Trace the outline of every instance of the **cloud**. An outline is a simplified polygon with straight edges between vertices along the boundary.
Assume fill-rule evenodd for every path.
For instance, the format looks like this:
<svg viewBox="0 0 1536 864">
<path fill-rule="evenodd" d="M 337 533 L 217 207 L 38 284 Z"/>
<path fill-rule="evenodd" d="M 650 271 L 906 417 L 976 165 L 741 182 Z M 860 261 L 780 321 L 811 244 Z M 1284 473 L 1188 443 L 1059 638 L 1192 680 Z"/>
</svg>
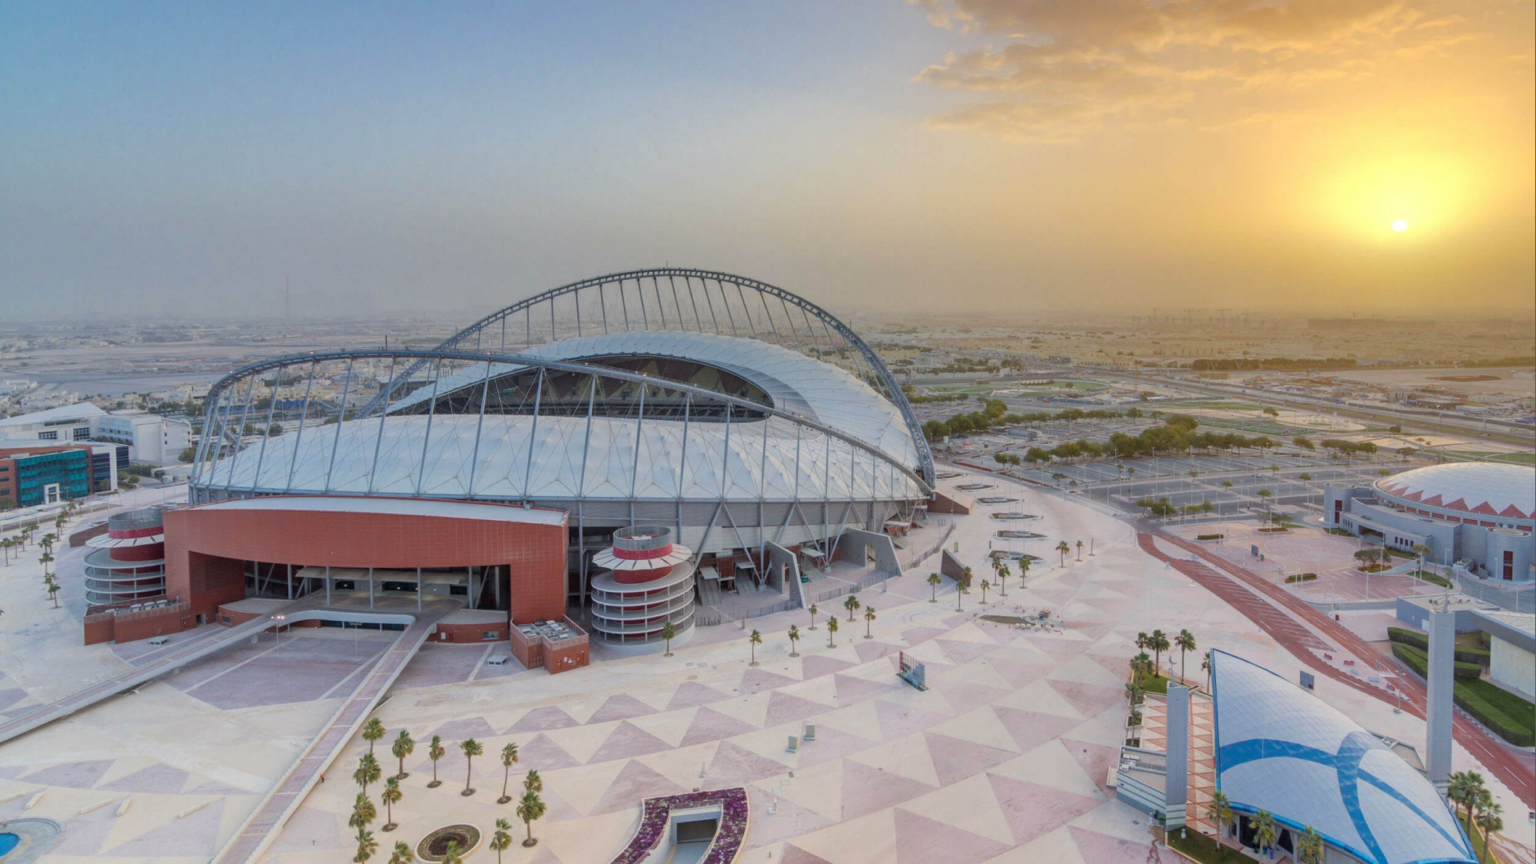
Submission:
<svg viewBox="0 0 1536 864">
<path fill-rule="evenodd" d="M 968 37 L 1001 38 L 1004 43 L 954 52 L 915 75 L 916 82 L 947 90 L 978 94 L 981 99 L 930 119 L 930 128 L 985 130 L 1016 138 L 1057 141 L 1075 139 L 1111 124 L 1145 126 L 1192 103 L 1204 111 L 1199 128 L 1215 129 L 1239 126 L 1249 110 L 1222 95 L 1271 89 L 1293 93 L 1370 76 L 1377 57 L 1422 57 L 1476 39 L 1476 22 L 1465 16 L 1465 0 L 1118 0 L 908 0 L 923 10 L 932 24 Z"/>
</svg>

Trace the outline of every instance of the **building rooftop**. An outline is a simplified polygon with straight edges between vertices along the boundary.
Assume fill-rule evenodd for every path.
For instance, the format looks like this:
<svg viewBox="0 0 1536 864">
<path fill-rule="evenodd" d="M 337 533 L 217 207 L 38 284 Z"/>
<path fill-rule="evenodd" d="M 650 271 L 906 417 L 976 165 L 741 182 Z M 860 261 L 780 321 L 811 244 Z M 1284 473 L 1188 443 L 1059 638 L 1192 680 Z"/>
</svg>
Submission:
<svg viewBox="0 0 1536 864">
<path fill-rule="evenodd" d="M 1502 463 L 1454 463 L 1419 468 L 1376 481 L 1375 488 L 1385 495 L 1430 507 L 1527 520 L 1536 515 L 1536 468 Z"/>
<path fill-rule="evenodd" d="M 1218 650 L 1212 652 L 1217 786 L 1240 813 L 1268 810 L 1278 821 L 1297 831 L 1311 825 L 1335 845 L 1366 861 L 1389 864 L 1429 861 L 1473 864 L 1473 850 L 1441 797 L 1426 777 L 1346 715 L 1270 671 L 1234 655 Z"/>
<path fill-rule="evenodd" d="M 6 418 L 0 418 L 0 428 L 76 420 L 85 420 L 106 415 L 106 411 L 89 402 L 80 402 L 71 405 L 63 406 Z"/>
<path fill-rule="evenodd" d="M 259 498 L 231 500 L 202 505 L 201 508 L 235 510 L 298 510 L 382 514 L 415 515 L 556 525 L 564 525 L 568 514 L 564 511 L 491 504 L 411 498 L 308 496 L 272 496 Z"/>
</svg>

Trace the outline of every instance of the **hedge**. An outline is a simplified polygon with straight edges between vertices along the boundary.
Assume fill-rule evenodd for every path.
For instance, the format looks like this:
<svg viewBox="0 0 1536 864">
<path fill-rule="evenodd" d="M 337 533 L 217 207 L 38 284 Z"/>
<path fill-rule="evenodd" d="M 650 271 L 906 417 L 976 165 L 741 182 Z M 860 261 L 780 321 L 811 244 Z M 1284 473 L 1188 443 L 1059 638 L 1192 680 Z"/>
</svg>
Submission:
<svg viewBox="0 0 1536 864">
<path fill-rule="evenodd" d="M 1223 539 L 1224 535 L 1219 533 L 1215 534 L 1203 534 L 1197 535 L 1196 539 L 1200 541 L 1219 540 Z"/>
<path fill-rule="evenodd" d="M 1394 655 L 1399 659 L 1406 663 L 1421 677 L 1427 677 L 1427 653 L 1413 646 L 1401 643 L 1394 643 L 1392 647 Z M 1454 661 L 1454 677 L 1458 680 L 1478 680 L 1481 676 L 1482 668 L 1479 664 Z"/>
<path fill-rule="evenodd" d="M 1487 682 L 1466 673 L 1470 670 L 1481 670 L 1477 664 L 1457 662 L 1456 667 L 1453 699 L 1456 705 L 1510 743 L 1522 747 L 1531 747 L 1536 739 L 1536 706 Z M 1421 677 L 1426 677 L 1427 657 L 1419 650 L 1403 643 L 1393 643 L 1393 653 Z"/>
<path fill-rule="evenodd" d="M 1318 578 L 1316 573 L 1308 573 L 1294 574 L 1286 577 L 1286 583 L 1296 583 L 1300 582 L 1313 581 Z"/>
<path fill-rule="evenodd" d="M 1427 637 L 1423 634 L 1401 628 L 1388 627 L 1388 638 L 1393 642 L 1412 646 L 1427 652 L 1428 648 Z M 1491 662 L 1491 652 L 1485 649 L 1464 647 L 1458 646 L 1455 650 L 1455 659 L 1463 663 L 1476 664 L 1483 667 L 1489 666 Z"/>
</svg>

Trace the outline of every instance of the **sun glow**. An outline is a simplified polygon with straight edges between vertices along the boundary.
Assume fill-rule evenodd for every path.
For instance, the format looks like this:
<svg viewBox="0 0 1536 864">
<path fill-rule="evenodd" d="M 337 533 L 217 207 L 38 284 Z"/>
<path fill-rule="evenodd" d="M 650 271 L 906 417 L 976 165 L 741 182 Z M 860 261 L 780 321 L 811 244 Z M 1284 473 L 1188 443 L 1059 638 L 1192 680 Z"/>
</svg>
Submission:
<svg viewBox="0 0 1536 864">
<path fill-rule="evenodd" d="M 1399 218 L 1393 221 L 1391 226 L 1394 231 L 1400 233 L 1406 231 L 1408 224 L 1407 220 Z"/>
</svg>

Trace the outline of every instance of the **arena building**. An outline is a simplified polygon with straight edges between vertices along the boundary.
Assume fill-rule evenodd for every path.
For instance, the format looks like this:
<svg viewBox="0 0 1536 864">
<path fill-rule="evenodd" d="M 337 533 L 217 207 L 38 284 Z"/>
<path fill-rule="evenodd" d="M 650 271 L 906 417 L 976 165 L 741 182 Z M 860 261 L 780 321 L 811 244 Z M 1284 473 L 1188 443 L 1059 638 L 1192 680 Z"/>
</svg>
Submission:
<svg viewBox="0 0 1536 864">
<path fill-rule="evenodd" d="M 242 597 L 292 598 L 339 591 L 358 597 L 421 595 L 444 583 L 471 608 L 506 610 L 516 626 L 599 612 L 599 634 L 627 646 L 660 640 L 660 623 L 636 619 L 622 570 L 598 552 L 642 542 L 614 532 L 646 525 L 695 557 L 691 563 L 669 562 L 664 580 L 676 632 L 694 624 L 673 614 L 684 606 L 675 583 L 746 581 L 789 598 L 784 554 L 824 562 L 869 550 L 869 534 L 910 521 L 932 496 L 933 463 L 918 423 L 889 370 L 857 334 L 817 305 L 765 283 L 723 273 L 669 268 L 609 275 L 557 288 L 488 315 L 430 350 L 343 351 L 279 358 L 238 370 L 211 388 L 191 481 L 191 506 L 165 512 L 165 589 L 203 621 Z"/>
<path fill-rule="evenodd" d="M 1419 545 L 1428 547 L 1427 559 L 1447 565 L 1458 564 L 1467 572 L 1484 579 L 1530 583 L 1533 579 L 1533 561 L 1536 551 L 1536 468 L 1498 463 L 1452 463 L 1415 469 L 1380 479 L 1369 487 L 1326 487 L 1324 525 L 1342 529 L 1384 545 L 1407 551 Z"/>
<path fill-rule="evenodd" d="M 1326 861 L 1408 864 L 1412 862 L 1471 864 L 1476 860 L 1471 844 L 1438 792 L 1417 766 L 1408 762 L 1417 755 L 1365 730 L 1347 716 L 1274 673 L 1237 656 L 1212 650 L 1211 677 L 1214 702 L 1214 765 L 1216 788 L 1225 794 L 1236 817 L 1236 829 L 1245 846 L 1256 847 L 1254 818 L 1261 811 L 1271 814 L 1280 828 L 1276 846 L 1295 855 L 1297 836 L 1309 826 L 1321 834 L 1327 847 Z"/>
</svg>

